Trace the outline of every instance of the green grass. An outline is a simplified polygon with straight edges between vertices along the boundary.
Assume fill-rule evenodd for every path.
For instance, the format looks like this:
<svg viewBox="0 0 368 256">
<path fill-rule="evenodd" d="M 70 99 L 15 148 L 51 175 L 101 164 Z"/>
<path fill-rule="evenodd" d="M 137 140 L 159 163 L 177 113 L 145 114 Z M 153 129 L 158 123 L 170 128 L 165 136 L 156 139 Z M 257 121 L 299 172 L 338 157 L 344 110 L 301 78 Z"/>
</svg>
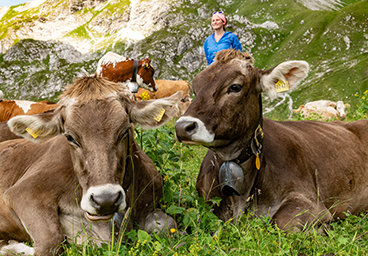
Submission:
<svg viewBox="0 0 368 256">
<path fill-rule="evenodd" d="M 125 241 L 97 247 L 88 242 L 82 245 L 71 244 L 66 247 L 66 255 L 194 255 L 290 255 L 300 256 L 311 255 L 368 255 L 368 213 L 363 213 L 359 216 L 346 215 L 346 219 L 331 223 L 326 226 L 326 233 L 320 232 L 320 228 L 316 226 L 306 226 L 304 232 L 285 232 L 273 225 L 268 217 L 262 216 L 255 217 L 251 210 L 243 215 L 238 222 L 232 220 L 225 222 L 218 219 L 211 211 L 213 204 L 218 203 L 215 199 L 210 202 L 205 202 L 203 198 L 199 198 L 195 188 L 196 179 L 203 158 L 207 151 L 204 147 L 188 147 L 178 142 L 174 139 L 174 126 L 176 118 L 161 128 L 152 131 L 142 131 L 136 128 L 136 140 L 150 157 L 165 180 L 164 195 L 161 201 L 161 208 L 175 219 L 177 223 L 177 228 L 165 234 L 155 234 L 149 235 L 143 230 L 135 230 L 123 235 Z M 368 90 L 356 96 L 358 102 L 357 111 L 349 113 L 346 122 L 366 118 L 368 114 Z M 299 120 L 300 116 L 293 119 Z"/>
</svg>

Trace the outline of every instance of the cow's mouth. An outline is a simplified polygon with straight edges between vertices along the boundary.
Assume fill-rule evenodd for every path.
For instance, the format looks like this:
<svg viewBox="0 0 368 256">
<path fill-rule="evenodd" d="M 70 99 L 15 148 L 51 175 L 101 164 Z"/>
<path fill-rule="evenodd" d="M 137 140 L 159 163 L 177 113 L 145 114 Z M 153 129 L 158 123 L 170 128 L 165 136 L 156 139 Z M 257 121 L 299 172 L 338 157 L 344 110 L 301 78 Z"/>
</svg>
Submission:
<svg viewBox="0 0 368 256">
<path fill-rule="evenodd" d="M 107 221 L 111 220 L 114 216 L 114 214 L 102 215 L 90 214 L 92 213 L 85 212 L 85 216 L 89 221 L 96 222 L 103 221 Z"/>
</svg>

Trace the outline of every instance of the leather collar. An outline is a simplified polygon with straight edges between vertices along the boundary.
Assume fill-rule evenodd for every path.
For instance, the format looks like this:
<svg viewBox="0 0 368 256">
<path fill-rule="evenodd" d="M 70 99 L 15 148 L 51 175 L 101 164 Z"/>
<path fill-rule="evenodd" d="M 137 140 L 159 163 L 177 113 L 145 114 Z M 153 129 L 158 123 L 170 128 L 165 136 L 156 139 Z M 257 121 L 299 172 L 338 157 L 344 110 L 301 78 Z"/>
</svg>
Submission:
<svg viewBox="0 0 368 256">
<path fill-rule="evenodd" d="M 133 65 L 133 73 L 132 77 L 131 82 L 137 82 L 136 80 L 138 69 L 138 60 L 134 60 Z"/>
<path fill-rule="evenodd" d="M 242 164 L 248 160 L 254 155 L 259 157 L 260 153 L 261 154 L 263 138 L 264 137 L 263 128 L 262 106 L 262 99 L 261 95 L 259 95 L 259 99 L 260 115 L 259 123 L 254 133 L 247 146 L 243 149 L 241 153 L 237 158 L 232 161 L 234 161 L 238 164 Z"/>
</svg>

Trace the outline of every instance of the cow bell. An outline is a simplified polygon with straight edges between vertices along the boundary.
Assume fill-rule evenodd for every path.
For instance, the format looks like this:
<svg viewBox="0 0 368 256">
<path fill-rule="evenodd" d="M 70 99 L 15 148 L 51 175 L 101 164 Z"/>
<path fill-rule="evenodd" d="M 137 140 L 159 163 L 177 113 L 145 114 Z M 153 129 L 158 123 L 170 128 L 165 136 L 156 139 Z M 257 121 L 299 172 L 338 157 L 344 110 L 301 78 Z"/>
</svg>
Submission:
<svg viewBox="0 0 368 256">
<path fill-rule="evenodd" d="M 134 82 L 128 82 L 128 85 L 127 85 L 129 89 L 131 92 L 132 93 L 136 93 L 138 92 L 138 88 L 139 88 L 138 84 Z"/>
<path fill-rule="evenodd" d="M 235 195 L 240 196 L 240 192 L 243 186 L 244 180 L 244 176 L 243 171 L 240 166 L 233 161 L 228 161 L 223 163 L 219 171 L 219 181 L 221 188 L 222 193 L 226 196 L 231 196 Z"/>
</svg>

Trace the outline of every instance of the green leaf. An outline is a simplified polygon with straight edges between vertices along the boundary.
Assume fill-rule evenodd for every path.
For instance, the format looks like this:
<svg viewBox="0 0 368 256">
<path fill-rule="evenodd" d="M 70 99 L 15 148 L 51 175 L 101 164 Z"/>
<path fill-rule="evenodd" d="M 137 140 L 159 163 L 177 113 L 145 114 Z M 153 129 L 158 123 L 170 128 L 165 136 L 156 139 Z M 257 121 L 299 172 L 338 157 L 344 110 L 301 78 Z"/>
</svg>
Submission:
<svg viewBox="0 0 368 256">
<path fill-rule="evenodd" d="M 151 237 L 150 236 L 147 232 L 142 230 L 138 230 L 138 240 L 142 242 L 145 241 L 151 242 L 149 241 L 151 241 Z"/>
</svg>

